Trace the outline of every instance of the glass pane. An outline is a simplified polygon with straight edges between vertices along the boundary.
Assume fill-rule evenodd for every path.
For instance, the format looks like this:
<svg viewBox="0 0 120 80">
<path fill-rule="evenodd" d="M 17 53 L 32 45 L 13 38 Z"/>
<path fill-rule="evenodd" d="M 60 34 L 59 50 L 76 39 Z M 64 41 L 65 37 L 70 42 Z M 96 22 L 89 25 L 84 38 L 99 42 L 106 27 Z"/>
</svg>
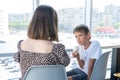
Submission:
<svg viewBox="0 0 120 80">
<path fill-rule="evenodd" d="M 120 34 L 120 0 L 99 0 L 101 1 L 97 0 L 93 0 L 93 4 L 92 19 L 92 31 L 94 38 L 99 40 L 101 43 L 101 45 L 114 45 L 119 44 Z M 111 74 L 110 76 L 111 72 L 110 73 L 111 65 L 111 59 L 112 55 L 110 55 L 108 62 L 106 77 L 106 78 L 110 78 Z"/>
<path fill-rule="evenodd" d="M 109 39 L 110 42 L 110 39 L 116 39 L 120 38 L 120 0 L 103 0 L 97 1 L 99 0 L 93 0 L 93 4 L 92 19 L 92 31 L 96 37 L 101 38 Z"/>
<path fill-rule="evenodd" d="M 46 4 L 50 5 L 54 8 L 55 8 L 58 14 L 59 24 L 59 39 L 61 43 L 65 44 L 66 48 L 70 48 L 74 47 L 69 44 L 72 42 L 76 42 L 72 33 L 73 33 L 72 31 L 75 26 L 79 24 L 84 24 L 84 18 L 85 14 L 84 16 L 85 8 L 85 0 L 56 0 L 58 1 L 52 0 L 40 0 L 40 4 Z M 76 44 L 77 43 L 73 44 L 76 45 Z"/>
<path fill-rule="evenodd" d="M 15 43 L 19 42 L 17 41 L 23 39 L 27 36 L 24 35 L 26 35 L 26 31 L 29 21 L 30 21 L 33 10 L 32 4 L 32 0 L 9 0 L 11 1 L 7 0 L 0 0 L 0 48 L 1 46 L 0 50 L 0 54 L 1 53 L 16 52 L 17 48 L 16 46 L 17 44 Z"/>
<path fill-rule="evenodd" d="M 21 75 L 20 72 L 19 64 L 16 62 L 14 62 L 14 58 L 13 60 L 12 56 L 17 50 L 17 42 L 22 39 L 25 39 L 26 37 L 26 32 L 28 25 L 29 22 L 33 13 L 33 1 L 31 0 L 0 0 L 0 80 L 18 80 L 18 77 L 19 79 Z"/>
<path fill-rule="evenodd" d="M 59 24 L 59 39 L 61 43 L 65 44 L 66 48 L 70 48 L 74 46 L 70 46 L 71 40 L 73 43 L 74 38 L 72 32 L 73 28 L 77 25 L 79 24 L 83 24 L 84 23 L 85 1 L 83 0 L 0 0 L 0 75 L 0 80 L 19 80 L 17 79 L 21 76 L 20 71 L 20 69 L 18 63 L 14 62 L 12 56 L 17 50 L 17 42 L 26 38 L 26 31 L 32 16 L 33 12 L 37 5 L 42 4 L 47 4 L 53 6 L 56 10 L 58 14 Z M 64 33 L 64 37 L 63 35 Z M 75 40 L 74 42 L 76 42 Z"/>
</svg>

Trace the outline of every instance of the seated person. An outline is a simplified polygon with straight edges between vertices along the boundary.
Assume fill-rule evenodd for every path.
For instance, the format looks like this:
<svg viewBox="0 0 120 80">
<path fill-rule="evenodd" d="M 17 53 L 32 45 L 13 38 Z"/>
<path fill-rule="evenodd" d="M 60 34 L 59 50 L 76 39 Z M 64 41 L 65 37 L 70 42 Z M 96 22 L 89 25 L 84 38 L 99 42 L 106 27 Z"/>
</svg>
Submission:
<svg viewBox="0 0 120 80">
<path fill-rule="evenodd" d="M 80 67 L 78 68 L 73 69 L 67 72 L 68 80 L 89 80 L 94 66 L 95 62 L 102 54 L 102 49 L 98 41 L 90 41 L 91 37 L 91 36 L 90 32 L 87 26 L 82 24 L 83 25 L 79 25 L 76 27 L 75 28 L 73 31 L 73 33 L 75 37 L 78 44 L 79 44 L 79 48 L 78 52 L 73 52 L 72 55 L 75 59 L 76 58 Z"/>
<path fill-rule="evenodd" d="M 28 28 L 28 33 L 27 31 L 28 38 L 24 40 L 20 40 L 18 43 L 18 51 L 14 56 L 15 61 L 19 62 L 20 63 L 20 67 L 22 75 L 21 79 L 23 78 L 28 68 L 34 65 L 64 65 L 66 67 L 69 63 L 70 61 L 69 56 L 68 56 L 66 51 L 65 50 L 65 46 L 62 44 L 53 43 L 53 41 L 59 42 L 58 41 L 58 20 L 56 11 L 50 6 L 46 5 L 41 5 L 37 7 L 33 15 L 32 19 Z"/>
</svg>

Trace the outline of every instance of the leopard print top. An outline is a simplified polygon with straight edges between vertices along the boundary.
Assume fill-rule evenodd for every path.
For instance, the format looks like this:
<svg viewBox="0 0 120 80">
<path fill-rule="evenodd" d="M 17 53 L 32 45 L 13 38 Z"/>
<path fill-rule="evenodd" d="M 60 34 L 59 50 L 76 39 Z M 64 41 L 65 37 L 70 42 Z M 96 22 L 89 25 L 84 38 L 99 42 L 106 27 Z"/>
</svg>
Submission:
<svg viewBox="0 0 120 80">
<path fill-rule="evenodd" d="M 14 56 L 14 60 L 20 63 L 20 67 L 22 75 L 22 79 L 24 75 L 27 70 L 30 66 L 37 65 L 62 65 L 67 66 L 70 62 L 69 56 L 67 54 L 65 50 L 65 46 L 61 44 L 54 44 L 53 49 L 52 47 L 52 52 L 47 54 L 37 53 L 26 51 L 22 50 L 20 46 L 21 46 L 21 41 L 19 41 L 18 46 L 18 51 Z"/>
</svg>

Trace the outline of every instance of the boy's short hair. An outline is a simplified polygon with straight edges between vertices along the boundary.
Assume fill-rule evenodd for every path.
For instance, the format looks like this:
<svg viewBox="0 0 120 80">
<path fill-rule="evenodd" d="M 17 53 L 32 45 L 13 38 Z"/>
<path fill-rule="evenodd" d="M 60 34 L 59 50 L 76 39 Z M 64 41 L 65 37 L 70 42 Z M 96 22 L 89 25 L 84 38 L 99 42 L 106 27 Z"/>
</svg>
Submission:
<svg viewBox="0 0 120 80">
<path fill-rule="evenodd" d="M 90 31 L 87 25 L 81 24 L 77 26 L 73 29 L 73 33 L 78 32 L 84 33 L 86 36 Z"/>
</svg>

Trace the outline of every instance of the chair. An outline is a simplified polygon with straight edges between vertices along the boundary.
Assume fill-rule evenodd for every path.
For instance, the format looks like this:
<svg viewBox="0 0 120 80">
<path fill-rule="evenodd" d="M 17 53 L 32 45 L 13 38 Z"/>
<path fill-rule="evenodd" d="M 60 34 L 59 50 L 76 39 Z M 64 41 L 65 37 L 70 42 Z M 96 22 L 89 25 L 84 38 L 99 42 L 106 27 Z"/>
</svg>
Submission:
<svg viewBox="0 0 120 80">
<path fill-rule="evenodd" d="M 61 65 L 42 65 L 38 66 L 33 66 L 29 68 L 24 77 L 23 80 L 67 80 L 67 75 L 66 74 L 65 67 Z"/>
<path fill-rule="evenodd" d="M 102 55 L 97 61 L 94 66 L 93 71 L 91 75 L 90 80 L 105 80 L 106 72 L 107 68 L 107 64 L 109 55 L 111 52 L 111 51 L 107 52 L 106 52 L 102 54 Z"/>
</svg>

